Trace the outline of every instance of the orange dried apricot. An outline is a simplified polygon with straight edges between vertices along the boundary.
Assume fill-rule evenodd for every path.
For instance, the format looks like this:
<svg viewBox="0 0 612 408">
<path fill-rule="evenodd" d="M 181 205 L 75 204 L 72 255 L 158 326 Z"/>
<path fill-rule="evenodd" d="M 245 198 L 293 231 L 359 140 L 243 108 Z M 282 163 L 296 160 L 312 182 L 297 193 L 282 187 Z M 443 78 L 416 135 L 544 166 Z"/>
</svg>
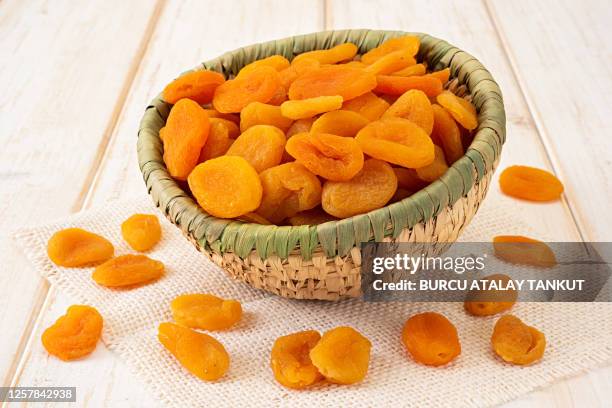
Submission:
<svg viewBox="0 0 612 408">
<path fill-rule="evenodd" d="M 478 115 L 476 109 L 473 104 L 469 101 L 456 95 L 449 91 L 445 91 L 436 96 L 437 103 L 447 110 L 460 125 L 469 130 L 475 129 L 478 125 Z"/>
<path fill-rule="evenodd" d="M 263 65 L 256 67 L 239 78 L 227 81 L 218 87 L 215 92 L 212 102 L 214 108 L 218 111 L 224 113 L 228 113 L 239 112 L 250 103 L 255 101 L 259 102 L 266 103 L 276 94 L 281 86 L 279 73 L 272 67 Z"/>
<path fill-rule="evenodd" d="M 270 364 L 275 378 L 280 384 L 286 387 L 294 389 L 302 389 L 320 381 L 324 378 L 313 364 L 309 355 L 312 349 L 321 339 L 321 335 L 316 331 L 312 330 L 308 330 L 287 335 L 277 338 L 271 350 Z"/>
<path fill-rule="evenodd" d="M 310 131 L 313 133 L 324 133 L 348 137 L 354 137 L 360 129 L 369 123 L 368 119 L 356 112 L 348 110 L 338 110 L 325 113 L 315 120 Z"/>
<path fill-rule="evenodd" d="M 222 218 L 234 218 L 253 211 L 260 206 L 262 194 L 261 182 L 255 169 L 244 158 L 237 156 L 220 156 L 198 165 L 188 177 L 188 183 L 192 193 L 200 206 L 211 215 Z"/>
<path fill-rule="evenodd" d="M 338 219 L 329 214 L 328 214 L 319 207 L 313 209 L 300 212 L 289 218 L 288 219 L 289 224 L 294 226 L 305 225 L 316 225 L 331 221 L 335 221 Z"/>
<path fill-rule="evenodd" d="M 222 122 L 222 119 L 211 119 L 211 125 L 209 135 L 205 144 L 200 153 L 199 160 L 200 163 L 225 154 L 233 142 L 234 140 L 230 138 L 229 131 L 230 127 L 225 122 L 230 123 L 234 126 L 237 126 L 232 122 L 226 121 Z"/>
<path fill-rule="evenodd" d="M 209 119 L 205 111 L 195 102 L 189 99 L 181 99 L 173 106 L 167 119 L 163 134 L 163 146 L 164 148 L 163 159 L 171 176 L 179 180 L 185 180 L 189 174 L 197 164 L 202 148 L 205 144 L 210 130 L 210 124 Z"/>
<path fill-rule="evenodd" d="M 49 240 L 47 246 L 47 253 L 51 261 L 59 266 L 68 267 L 77 267 L 105 261 L 111 258 L 114 252 L 114 248 L 111 242 L 101 236 L 79 228 L 68 228 L 55 232 Z"/>
<path fill-rule="evenodd" d="M 313 173 L 329 180 L 342 181 L 349 180 L 359 172 L 363 166 L 364 159 L 362 150 L 354 139 L 335 135 L 325 134 L 302 134 L 293 135 L 287 142 L 286 151 L 300 163 Z"/>
<path fill-rule="evenodd" d="M 414 56 L 418 53 L 420 42 L 419 37 L 407 35 L 402 37 L 392 38 L 383 42 L 377 47 L 362 55 L 361 61 L 367 64 L 371 64 L 378 60 L 384 56 L 396 51 L 403 50 L 407 55 Z"/>
<path fill-rule="evenodd" d="M 343 103 L 342 108 L 344 110 L 348 110 L 356 112 L 365 117 L 370 121 L 378 120 L 389 107 L 391 105 L 384 100 L 385 99 L 380 98 L 371 92 L 367 92 L 367 93 Z"/>
<path fill-rule="evenodd" d="M 518 318 L 512 315 L 504 315 L 499 319 L 495 325 L 491 339 L 492 346 L 495 353 L 505 361 L 517 365 L 528 365 L 542 358 L 546 347 L 546 340 L 544 334 L 533 327 L 526 325 Z"/>
<path fill-rule="evenodd" d="M 364 153 L 378 159 L 409 168 L 417 168 L 426 166 L 432 163 L 435 158 L 434 144 L 431 139 L 423 129 L 414 123 L 406 119 L 393 117 L 388 117 L 372 122 L 359 131 L 356 138 Z"/>
<path fill-rule="evenodd" d="M 399 117 L 407 119 L 421 127 L 428 135 L 432 133 L 434 122 L 434 113 L 429 99 L 425 93 L 419 90 L 409 90 L 398 98 L 382 116 L 383 118 L 392 117 Z"/>
<path fill-rule="evenodd" d="M 280 106 L 265 104 L 258 102 L 252 102 L 241 111 L 240 118 L 240 131 L 243 132 L 249 128 L 256 125 L 269 125 L 274 126 L 286 132 L 294 121 L 282 115 Z"/>
<path fill-rule="evenodd" d="M 445 174 L 448 169 L 445 157 L 444 152 L 440 146 L 434 145 L 435 158 L 433 162 L 426 166 L 415 169 L 418 177 L 427 182 L 432 182 L 438 179 Z"/>
<path fill-rule="evenodd" d="M 408 54 L 403 50 L 399 50 L 385 55 L 363 69 L 368 72 L 378 75 L 378 74 L 383 75 L 389 74 L 405 68 L 412 65 L 416 64 L 416 61 L 413 56 Z"/>
<path fill-rule="evenodd" d="M 284 150 L 286 141 L 284 133 L 276 127 L 268 125 L 254 125 L 242 133 L 232 144 L 226 153 L 229 156 L 239 156 L 245 158 L 255 169 L 258 173 L 273 166 L 280 164 Z"/>
<path fill-rule="evenodd" d="M 418 177 L 416 170 L 412 169 L 402 168 L 392 168 L 397 178 L 398 182 L 398 187 L 414 192 L 418 191 L 427 186 L 427 182 Z"/>
<path fill-rule="evenodd" d="M 258 60 L 248 64 L 241 69 L 238 73 L 236 77 L 237 78 L 243 77 L 247 74 L 252 72 L 262 66 L 270 67 L 277 71 L 282 71 L 290 66 L 290 62 L 284 56 L 280 55 L 274 55 L 269 57 Z"/>
<path fill-rule="evenodd" d="M 296 120 L 310 118 L 318 114 L 339 109 L 342 105 L 343 100 L 341 96 L 337 95 L 332 96 L 321 96 L 299 100 L 292 100 L 281 103 L 281 112 L 284 117 Z"/>
<path fill-rule="evenodd" d="M 281 83 L 285 90 L 289 89 L 292 83 L 300 76 L 310 70 L 321 67 L 321 65 L 318 60 L 311 58 L 303 58 L 298 61 L 294 61 L 291 66 L 279 72 L 280 76 Z"/>
<path fill-rule="evenodd" d="M 158 340 L 178 361 L 187 371 L 199 378 L 206 381 L 214 381 L 219 379 L 225 375 L 229 368 L 230 360 L 229 355 L 222 344 L 213 337 L 173 323 L 165 323 L 159 324 L 158 333 Z"/>
<path fill-rule="evenodd" d="M 240 119 L 238 114 L 232 113 L 222 113 L 217 111 L 217 110 L 210 108 L 204 108 L 204 110 L 207 114 L 211 122 L 213 118 L 217 118 L 222 119 L 233 122 L 235 124 L 239 124 Z"/>
<path fill-rule="evenodd" d="M 495 281 L 500 289 L 480 290 L 473 290 L 468 292 L 464 305 L 465 310 L 470 314 L 476 316 L 488 316 L 500 313 L 509 309 L 515 304 L 518 295 L 516 290 L 512 289 L 504 290 L 511 278 L 503 274 L 494 274 L 480 279 L 486 281 Z"/>
<path fill-rule="evenodd" d="M 316 118 L 312 117 L 310 118 L 299 119 L 294 121 L 286 133 L 287 138 L 289 138 L 296 134 L 301 133 L 308 133 L 310 130 Z"/>
<path fill-rule="evenodd" d="M 277 224 L 285 218 L 294 216 L 298 212 L 314 208 L 321 202 L 321 184 L 318 178 L 305 167 L 301 164 L 297 162 L 289 162 L 263 171 L 260 175 L 263 190 L 263 194 L 261 204 L 256 212 L 273 223 Z"/>
<path fill-rule="evenodd" d="M 520 264 L 544 267 L 551 267 L 557 264 L 555 254 L 551 248 L 545 243 L 541 241 L 523 236 L 517 236 L 506 235 L 504 236 L 498 236 L 494 237 L 493 242 L 495 256 L 505 261 L 516 264 Z"/>
<path fill-rule="evenodd" d="M 450 114 L 443 108 L 437 104 L 433 104 L 432 108 L 434 116 L 433 128 L 431 133 L 431 137 L 434 142 L 443 148 L 445 156 L 449 164 L 452 164 L 464 155 L 460 129 Z"/>
<path fill-rule="evenodd" d="M 344 218 L 364 213 L 383 207 L 393 196 L 397 188 L 397 179 L 390 165 L 386 162 L 374 159 L 369 159 L 364 162 L 362 170 L 358 174 L 348 181 L 326 181 L 323 186 L 322 195 L 322 207 L 328 213 L 339 218 Z"/>
<path fill-rule="evenodd" d="M 51 326 L 44 331 L 41 338 L 44 347 L 48 353 L 66 361 L 74 360 L 87 355 L 93 352 L 101 335 L 103 324 L 103 319 L 99 312 L 94 308 L 86 305 L 72 305 L 67 310 L 66 314 L 62 316 Z"/>
<path fill-rule="evenodd" d="M 446 317 L 438 313 L 432 312 L 426 312 L 414 315 L 406 321 L 402 331 L 402 341 L 411 357 L 416 361 L 422 364 L 434 366 L 439 366 L 447 364 L 458 356 L 461 352 L 461 347 L 456 328 Z"/>
<path fill-rule="evenodd" d="M 549 172 L 544 170 L 532 167 L 515 165 L 505 169 L 500 176 L 499 181 L 502 192 L 513 197 L 531 201 L 545 202 L 559 199 L 564 190 L 564 186 L 559 179 Z"/>
<path fill-rule="evenodd" d="M 334 64 L 343 61 L 352 59 L 357 54 L 357 45 L 350 43 L 344 43 L 328 49 L 316 50 L 302 53 L 298 55 L 292 60 L 292 64 L 295 64 L 304 59 L 312 59 L 316 60 L 321 64 Z"/>
<path fill-rule="evenodd" d="M 350 327 L 337 327 L 326 332 L 315 346 L 310 351 L 310 358 L 313 364 L 326 379 L 331 382 L 341 384 L 351 384 L 359 382 L 363 380 L 367 374 L 370 358 L 371 342 L 359 332 Z"/>
<path fill-rule="evenodd" d="M 288 98 L 287 91 L 285 87 L 281 85 L 273 96 L 268 102 L 269 105 L 278 106 L 279 106 L 284 102 L 288 100 Z"/>
<path fill-rule="evenodd" d="M 157 216 L 150 214 L 135 214 L 131 216 L 121 224 L 121 231 L 124 239 L 135 251 L 146 251 L 154 247 L 161 238 L 161 227 Z"/>
<path fill-rule="evenodd" d="M 444 84 L 449 81 L 450 75 L 450 68 L 444 68 L 444 69 L 427 74 L 426 76 L 436 78 L 440 80 L 442 84 Z"/>
<path fill-rule="evenodd" d="M 242 315 L 242 308 L 240 302 L 233 300 L 227 300 L 208 294 L 187 294 L 179 296 L 172 300 L 170 306 L 174 320 L 179 324 L 187 327 L 205 330 L 224 330 L 229 328 L 239 321 Z"/>
<path fill-rule="evenodd" d="M 231 139 L 235 139 L 239 136 L 241 132 L 239 126 L 234 121 L 226 119 L 220 117 L 218 118 L 210 118 L 209 120 L 211 124 L 211 130 L 213 125 L 222 125 L 227 128 L 228 137 Z"/>
<path fill-rule="evenodd" d="M 206 104 L 211 102 L 215 91 L 218 86 L 225 82 L 224 76 L 218 72 L 205 70 L 197 70 L 185 74 L 179 77 L 166 86 L 163 92 L 163 100 L 173 105 L 181 99 L 186 98 L 190 99 L 200 104 Z"/>
<path fill-rule="evenodd" d="M 402 76 L 406 77 L 411 76 L 417 76 L 424 75 L 426 72 L 426 67 L 425 65 L 421 63 L 422 64 L 416 64 L 394 72 L 390 75 L 397 76 Z"/>
<path fill-rule="evenodd" d="M 152 259 L 144 255 L 127 254 L 113 258 L 98 266 L 92 273 L 92 279 L 100 285 L 113 288 L 131 286 L 143 284 L 151 282 L 160 278 L 164 273 L 165 268 L 163 263 Z"/>
<path fill-rule="evenodd" d="M 377 93 L 393 95 L 401 95 L 412 89 L 417 89 L 422 91 L 429 97 L 435 97 L 443 92 L 443 85 L 439 78 L 423 76 L 406 76 L 384 75 L 376 75 L 377 84 L 374 90 Z"/>
<path fill-rule="evenodd" d="M 359 68 L 353 68 L 340 65 L 326 65 L 319 68 L 310 70 L 296 79 L 290 86 L 288 93 L 290 100 L 295 100 L 311 98 L 321 96 L 341 95 L 344 101 L 350 100 L 370 91 L 376 87 L 376 76 Z"/>
</svg>

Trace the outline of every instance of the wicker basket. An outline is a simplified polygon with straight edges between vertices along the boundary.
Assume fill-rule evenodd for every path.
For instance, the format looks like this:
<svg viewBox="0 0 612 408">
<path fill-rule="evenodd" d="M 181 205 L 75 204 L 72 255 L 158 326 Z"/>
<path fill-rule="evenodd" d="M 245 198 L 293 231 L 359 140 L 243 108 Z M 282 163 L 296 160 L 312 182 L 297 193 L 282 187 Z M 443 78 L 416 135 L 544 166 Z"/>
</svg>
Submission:
<svg viewBox="0 0 612 408">
<path fill-rule="evenodd" d="M 442 178 L 408 198 L 371 212 L 338 221 L 309 226 L 266 226 L 216 218 L 205 213 L 194 201 L 169 175 L 162 158 L 163 149 L 159 134 L 171 107 L 157 96 L 146 109 L 138 134 L 138 153 L 139 163 L 147 188 L 155 203 L 192 243 L 235 279 L 285 297 L 303 299 L 336 300 L 360 295 L 360 243 L 371 241 L 430 242 L 453 242 L 474 215 L 486 193 L 505 139 L 505 113 L 500 89 L 486 68 L 472 56 L 444 41 L 425 34 L 371 30 L 342 30 L 321 32 L 248 46 L 225 54 L 196 68 L 216 70 L 229 77 L 249 62 L 279 53 L 290 59 L 297 54 L 315 49 L 325 49 L 344 42 L 356 43 L 361 54 L 390 38 L 408 34 L 418 35 L 421 40 L 419 57 L 435 70 L 451 67 L 451 81 L 445 86 L 457 94 L 471 99 L 479 111 L 479 125 L 474 140 L 465 155 L 451 166 Z"/>
</svg>

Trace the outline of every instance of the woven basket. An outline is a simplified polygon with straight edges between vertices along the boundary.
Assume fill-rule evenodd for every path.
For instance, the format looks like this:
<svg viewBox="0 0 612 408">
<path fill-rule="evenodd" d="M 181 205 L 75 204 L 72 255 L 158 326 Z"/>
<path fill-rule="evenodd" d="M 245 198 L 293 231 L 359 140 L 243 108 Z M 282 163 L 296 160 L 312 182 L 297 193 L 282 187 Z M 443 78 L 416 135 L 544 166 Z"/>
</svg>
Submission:
<svg viewBox="0 0 612 408">
<path fill-rule="evenodd" d="M 162 159 L 163 149 L 158 130 L 165 124 L 170 108 L 158 95 L 147 108 L 139 129 L 137 146 L 139 163 L 147 188 L 155 203 L 195 246 L 235 279 L 285 297 L 303 299 L 336 300 L 360 295 L 360 243 L 371 241 L 430 242 L 453 242 L 474 215 L 486 193 L 505 139 L 505 113 L 500 89 L 486 68 L 472 56 L 444 41 L 425 34 L 374 30 L 342 30 L 321 32 L 253 45 L 230 52 L 197 67 L 221 72 L 227 77 L 234 75 L 247 63 L 278 53 L 290 59 L 301 52 L 327 48 L 350 41 L 359 47 L 359 54 L 368 51 L 387 39 L 408 34 L 418 35 L 422 41 L 419 56 L 433 70 L 451 67 L 451 81 L 444 86 L 457 94 L 471 99 L 479 113 L 479 125 L 474 140 L 464 156 L 453 164 L 442 178 L 410 197 L 369 213 L 313 226 L 267 226 L 217 218 L 205 213 L 183 189 L 171 178 Z"/>
</svg>

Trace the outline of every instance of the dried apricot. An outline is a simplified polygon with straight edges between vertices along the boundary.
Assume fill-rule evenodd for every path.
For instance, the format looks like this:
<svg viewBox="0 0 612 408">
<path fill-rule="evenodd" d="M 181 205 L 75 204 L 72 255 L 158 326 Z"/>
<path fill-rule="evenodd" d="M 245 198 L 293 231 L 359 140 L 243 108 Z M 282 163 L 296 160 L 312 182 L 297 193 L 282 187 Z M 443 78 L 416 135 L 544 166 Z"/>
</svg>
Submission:
<svg viewBox="0 0 612 408">
<path fill-rule="evenodd" d="M 319 61 L 312 58 L 303 58 L 298 61 L 292 62 L 291 66 L 279 72 L 280 76 L 281 83 L 284 89 L 288 89 L 295 80 L 301 75 L 312 69 L 319 68 L 321 64 L 320 65 Z"/>
<path fill-rule="evenodd" d="M 376 76 L 359 68 L 346 67 L 342 65 L 326 65 L 319 68 L 310 70 L 296 79 L 290 86 L 288 93 L 290 100 L 298 100 L 324 96 L 341 95 L 344 101 L 350 100 L 370 91 L 376 87 Z"/>
<path fill-rule="evenodd" d="M 363 166 L 363 153 L 355 139 L 335 135 L 325 134 L 301 134 L 293 135 L 287 142 L 286 151 L 300 163 L 313 173 L 329 180 L 342 181 L 350 179 L 358 173 Z"/>
<path fill-rule="evenodd" d="M 390 165 L 382 161 L 374 159 L 369 159 L 364 162 L 362 170 L 349 181 L 328 181 L 324 183 L 322 193 L 322 207 L 328 213 L 339 218 L 344 218 L 368 212 L 384 206 L 393 196 L 397 188 L 397 179 Z"/>
<path fill-rule="evenodd" d="M 100 285 L 108 287 L 123 287 L 143 284 L 151 282 L 160 278 L 164 273 L 165 268 L 163 263 L 152 259 L 144 255 L 138 255 L 128 254 L 113 258 L 98 266 L 92 274 L 92 279 Z"/>
<path fill-rule="evenodd" d="M 323 379 L 317 368 L 313 364 L 309 355 L 312 348 L 321 340 L 321 336 L 317 331 L 309 330 L 291 334 L 277 338 L 272 348 L 271 353 L 270 363 L 275 379 L 282 385 L 289 388 L 298 389 L 303 389 Z"/>
<path fill-rule="evenodd" d="M 343 100 L 341 96 L 337 95 L 333 96 L 322 96 L 299 100 L 293 100 L 287 101 L 281 104 L 281 112 L 284 117 L 292 119 L 303 119 L 310 118 L 318 114 L 335 110 L 341 108 Z"/>
<path fill-rule="evenodd" d="M 266 169 L 280 164 L 284 150 L 286 141 L 284 133 L 276 127 L 268 125 L 256 125 L 249 128 L 245 131 L 235 140 L 226 153 L 229 156 L 239 156 L 245 158 L 253 167 L 259 173 Z"/>
<path fill-rule="evenodd" d="M 65 361 L 73 360 L 88 355 L 93 352 L 101 335 L 103 324 L 103 319 L 99 312 L 94 308 L 86 305 L 72 305 L 67 310 L 66 314 L 62 316 L 51 326 L 44 331 L 41 339 L 43 345 L 49 354 L 53 355 Z"/>
<path fill-rule="evenodd" d="M 241 111 L 240 118 L 240 130 L 243 132 L 249 128 L 256 125 L 269 125 L 274 126 L 286 132 L 294 121 L 282 115 L 280 106 L 265 104 L 258 102 L 252 102 Z"/>
<path fill-rule="evenodd" d="M 435 157 L 433 162 L 426 166 L 415 169 L 418 177 L 427 182 L 432 182 L 438 179 L 445 174 L 448 169 L 445 157 L 444 152 L 440 146 L 434 145 Z"/>
<path fill-rule="evenodd" d="M 215 92 L 212 102 L 214 108 L 218 111 L 224 113 L 228 113 L 239 112 L 251 102 L 258 102 L 267 103 L 278 91 L 281 86 L 279 73 L 272 67 L 263 65 L 253 69 L 239 78 L 227 81 L 218 87 Z"/>
<path fill-rule="evenodd" d="M 439 366 L 447 364 L 458 356 L 461 352 L 461 347 L 456 328 L 446 317 L 438 313 L 432 312 L 425 312 L 413 316 L 408 319 L 405 324 L 402 331 L 402 341 L 408 352 L 414 360 L 422 364 L 434 366 Z"/>
<path fill-rule="evenodd" d="M 444 69 L 427 74 L 426 76 L 431 77 L 433 77 L 438 79 L 444 84 L 449 81 L 450 75 L 450 68 L 444 68 Z"/>
<path fill-rule="evenodd" d="M 199 160 L 200 163 L 225 154 L 233 142 L 234 140 L 230 138 L 229 131 L 229 127 L 220 119 L 211 119 L 211 125 L 209 135 L 205 144 L 200 153 Z M 225 122 L 230 123 L 234 126 L 236 126 L 233 122 L 225 121 Z"/>
<path fill-rule="evenodd" d="M 473 290 L 468 292 L 464 305 L 465 310 L 471 315 L 480 316 L 488 316 L 503 312 L 511 308 L 515 303 L 518 295 L 516 290 L 512 289 L 505 289 L 511 278 L 503 274 L 495 274 L 480 279 L 486 281 L 492 281 L 496 282 L 499 289 L 481 290 Z"/>
<path fill-rule="evenodd" d="M 211 102 L 215 91 L 218 86 L 226 81 L 224 76 L 218 72 L 205 70 L 197 70 L 185 74 L 179 77 L 166 86 L 163 92 L 163 100 L 173 105 L 181 99 L 186 98 L 190 99 L 200 104 L 206 104 Z"/>
<path fill-rule="evenodd" d="M 316 225 L 331 221 L 335 221 L 338 219 L 329 214 L 328 214 L 319 207 L 309 210 L 303 211 L 296 214 L 288 219 L 290 225 L 296 226 L 303 225 Z"/>
<path fill-rule="evenodd" d="M 253 211 L 259 207 L 262 195 L 262 188 L 260 179 L 255 169 L 244 158 L 237 156 L 220 156 L 198 165 L 189 176 L 188 181 L 189 186 L 197 202 L 205 211 L 214 216 L 222 218 L 234 218 Z"/>
<path fill-rule="evenodd" d="M 551 248 L 545 243 L 541 241 L 523 236 L 513 236 L 508 235 L 504 236 L 498 236 L 494 237 L 493 242 L 495 256 L 505 261 L 513 263 L 543 267 L 551 267 L 557 264 L 555 254 Z"/>
<path fill-rule="evenodd" d="M 476 109 L 469 101 L 456 95 L 449 91 L 445 91 L 436 96 L 437 103 L 447 110 L 460 125 L 469 130 L 475 129 L 478 125 L 478 117 Z"/>
<path fill-rule="evenodd" d="M 383 75 L 389 74 L 405 68 L 412 65 L 416 64 L 416 61 L 413 56 L 408 54 L 404 50 L 400 50 L 389 53 L 383 56 L 371 64 L 363 68 L 366 72 Z"/>
<path fill-rule="evenodd" d="M 421 127 L 428 135 L 432 133 L 434 122 L 434 113 L 429 99 L 425 93 L 419 90 L 409 90 L 397 99 L 382 116 L 383 118 L 392 117 L 399 117 L 407 119 Z"/>
<path fill-rule="evenodd" d="M 418 191 L 427 186 L 427 182 L 418 177 L 416 170 L 412 169 L 402 168 L 392 168 L 397 178 L 398 182 L 398 187 L 414 192 Z"/>
<path fill-rule="evenodd" d="M 358 113 L 348 110 L 338 110 L 325 113 L 315 120 L 310 131 L 313 133 L 324 133 L 348 137 L 354 137 L 360 129 L 369 123 L 368 119 Z"/>
<path fill-rule="evenodd" d="M 189 99 L 181 99 L 173 106 L 167 119 L 163 134 L 163 146 L 164 148 L 163 159 L 171 176 L 180 180 L 185 180 L 189 174 L 197 164 L 202 148 L 205 144 L 210 130 L 210 124 L 209 119 L 205 111 L 195 102 Z"/>
<path fill-rule="evenodd" d="M 211 130 L 213 125 L 222 125 L 227 128 L 228 137 L 231 139 L 235 139 L 240 135 L 241 131 L 238 125 L 234 121 L 226 119 L 220 117 L 218 118 L 210 118 L 209 120 L 211 124 Z"/>
<path fill-rule="evenodd" d="M 158 219 L 155 215 L 149 214 L 134 214 L 122 223 L 121 228 L 122 235 L 125 241 L 136 251 L 147 251 L 157 244 L 161 237 L 161 227 Z"/>
<path fill-rule="evenodd" d="M 312 117 L 310 118 L 299 119 L 294 121 L 286 133 L 287 138 L 289 138 L 296 134 L 301 133 L 308 133 L 310 130 L 316 118 Z"/>
<path fill-rule="evenodd" d="M 434 144 L 431 139 L 423 129 L 414 123 L 406 119 L 393 117 L 389 117 L 372 122 L 359 131 L 356 138 L 364 153 L 378 159 L 409 168 L 417 168 L 426 166 L 432 163 L 435 158 Z"/>
<path fill-rule="evenodd" d="M 352 384 L 362 381 L 366 376 L 368 369 L 370 357 L 371 344 L 369 340 L 356 330 L 350 327 L 337 327 L 326 332 L 315 346 L 310 350 L 310 358 L 313 364 L 328 381 L 341 384 Z"/>
<path fill-rule="evenodd" d="M 312 59 L 316 60 L 321 64 L 334 64 L 343 61 L 352 59 L 357 54 L 357 45 L 350 43 L 344 43 L 328 49 L 311 51 L 302 53 L 298 55 L 292 60 L 292 64 L 298 63 L 303 59 Z"/>
<path fill-rule="evenodd" d="M 206 381 L 214 381 L 224 376 L 229 369 L 230 359 L 229 355 L 222 344 L 213 337 L 173 323 L 160 323 L 158 330 L 158 340 L 178 361 L 187 371 L 199 378 Z"/>
<path fill-rule="evenodd" d="M 280 55 L 274 55 L 269 57 L 257 60 L 243 67 L 239 72 L 236 77 L 237 78 L 244 77 L 245 75 L 254 71 L 258 68 L 262 66 L 270 67 L 277 71 L 282 71 L 290 66 L 290 62 L 284 56 Z"/>
<path fill-rule="evenodd" d="M 421 63 L 422 64 L 417 64 L 409 66 L 401 70 L 396 71 L 391 74 L 391 75 L 396 76 L 402 76 L 406 77 L 411 76 L 417 76 L 424 75 L 426 72 L 426 67 L 425 65 Z"/>
<path fill-rule="evenodd" d="M 356 112 L 365 117 L 370 121 L 378 120 L 389 107 L 391 105 L 384 100 L 385 99 L 380 98 L 371 92 L 367 92 L 367 93 L 343 103 L 342 108 L 344 110 L 348 110 Z"/>
<path fill-rule="evenodd" d="M 55 232 L 49 240 L 47 246 L 47 253 L 52 262 L 59 266 L 68 267 L 77 267 L 105 261 L 111 258 L 114 252 L 114 248 L 111 242 L 101 236 L 79 228 L 68 228 Z"/>
<path fill-rule="evenodd" d="M 434 142 L 443 148 L 445 156 L 449 164 L 452 164 L 464 155 L 460 129 L 450 114 L 443 108 L 437 104 L 433 104 L 432 107 L 434 117 L 433 128 L 431 133 L 431 137 Z"/>
<path fill-rule="evenodd" d="M 376 75 L 377 84 L 374 90 L 377 93 L 393 95 L 401 95 L 410 90 L 415 89 L 421 90 L 429 97 L 435 97 L 443 92 L 443 85 L 439 78 L 423 76 L 406 76 L 384 75 Z"/>
<path fill-rule="evenodd" d="M 233 300 L 227 300 L 208 294 L 187 294 L 176 297 L 170 305 L 174 320 L 179 324 L 192 328 L 207 330 L 224 330 L 229 328 L 239 321 L 242 315 L 242 310 L 240 302 Z"/>
<path fill-rule="evenodd" d="M 204 110 L 207 114 L 209 118 L 210 119 L 217 118 L 227 120 L 232 122 L 236 124 L 239 124 L 240 119 L 238 114 L 232 113 L 222 113 L 217 111 L 217 110 L 209 108 L 205 108 Z"/>
<path fill-rule="evenodd" d="M 278 106 L 279 106 L 284 102 L 288 100 L 288 98 L 287 91 L 285 87 L 281 85 L 278 89 L 277 91 L 268 102 L 269 105 Z"/>
<path fill-rule="evenodd" d="M 420 46 L 420 41 L 418 37 L 408 35 L 403 37 L 392 38 L 383 42 L 377 47 L 369 51 L 362 56 L 361 61 L 367 64 L 371 64 L 378 60 L 384 56 L 396 51 L 403 50 L 407 55 L 414 56 L 417 54 Z"/>
<path fill-rule="evenodd" d="M 499 319 L 495 325 L 491 339 L 492 346 L 495 353 L 505 361 L 517 365 L 527 365 L 541 359 L 544 353 L 546 345 L 546 340 L 544 334 L 533 327 L 525 325 L 519 318 L 512 315 L 504 315 Z"/>
<path fill-rule="evenodd" d="M 499 181 L 501 190 L 506 194 L 513 197 L 531 201 L 551 201 L 559 199 L 564 190 L 563 184 L 551 173 L 547 171 L 532 167 L 515 165 L 517 166 L 511 166 L 505 169 L 500 176 Z"/>
</svg>

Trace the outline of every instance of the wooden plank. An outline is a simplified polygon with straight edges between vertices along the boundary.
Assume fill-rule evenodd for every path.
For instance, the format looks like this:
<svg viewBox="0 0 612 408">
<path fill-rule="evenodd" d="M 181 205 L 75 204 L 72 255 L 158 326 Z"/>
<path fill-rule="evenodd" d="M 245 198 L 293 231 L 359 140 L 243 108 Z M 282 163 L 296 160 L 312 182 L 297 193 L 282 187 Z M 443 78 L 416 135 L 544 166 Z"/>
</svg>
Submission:
<svg viewBox="0 0 612 408">
<path fill-rule="evenodd" d="M 590 0 L 578 2 L 545 0 L 536 2 L 523 0 L 509 2 L 494 0 L 489 2 L 489 7 L 526 98 L 533 113 L 538 130 L 553 159 L 554 169 L 565 184 L 566 194 L 571 201 L 574 214 L 579 224 L 585 232 L 585 239 L 593 241 L 610 241 L 612 224 L 607 216 L 612 195 L 612 162 L 609 157 L 612 150 L 612 78 L 610 67 L 612 48 L 609 40 L 612 36 L 612 8 L 607 1 Z M 520 20 L 520 30 L 514 24 Z"/>
<path fill-rule="evenodd" d="M 24 331 L 29 335 L 32 321 L 40 307 L 48 286 L 31 269 L 11 241 L 9 233 L 16 228 L 65 215 L 79 207 L 84 196 L 80 187 L 89 185 L 102 153 L 105 149 L 146 42 L 147 27 L 156 10 L 156 3 L 145 0 L 128 2 L 100 0 L 84 2 L 77 7 L 70 1 L 49 2 L 41 0 L 30 1 L 6 0 L 0 3 L 0 82 L 2 86 L 0 97 L 0 192 L 0 263 L 2 267 L 0 277 L 0 329 L 3 335 L 0 341 L 0 374 L 6 383 L 11 379 L 15 366 L 15 358 L 22 352 L 25 342 Z"/>
</svg>

